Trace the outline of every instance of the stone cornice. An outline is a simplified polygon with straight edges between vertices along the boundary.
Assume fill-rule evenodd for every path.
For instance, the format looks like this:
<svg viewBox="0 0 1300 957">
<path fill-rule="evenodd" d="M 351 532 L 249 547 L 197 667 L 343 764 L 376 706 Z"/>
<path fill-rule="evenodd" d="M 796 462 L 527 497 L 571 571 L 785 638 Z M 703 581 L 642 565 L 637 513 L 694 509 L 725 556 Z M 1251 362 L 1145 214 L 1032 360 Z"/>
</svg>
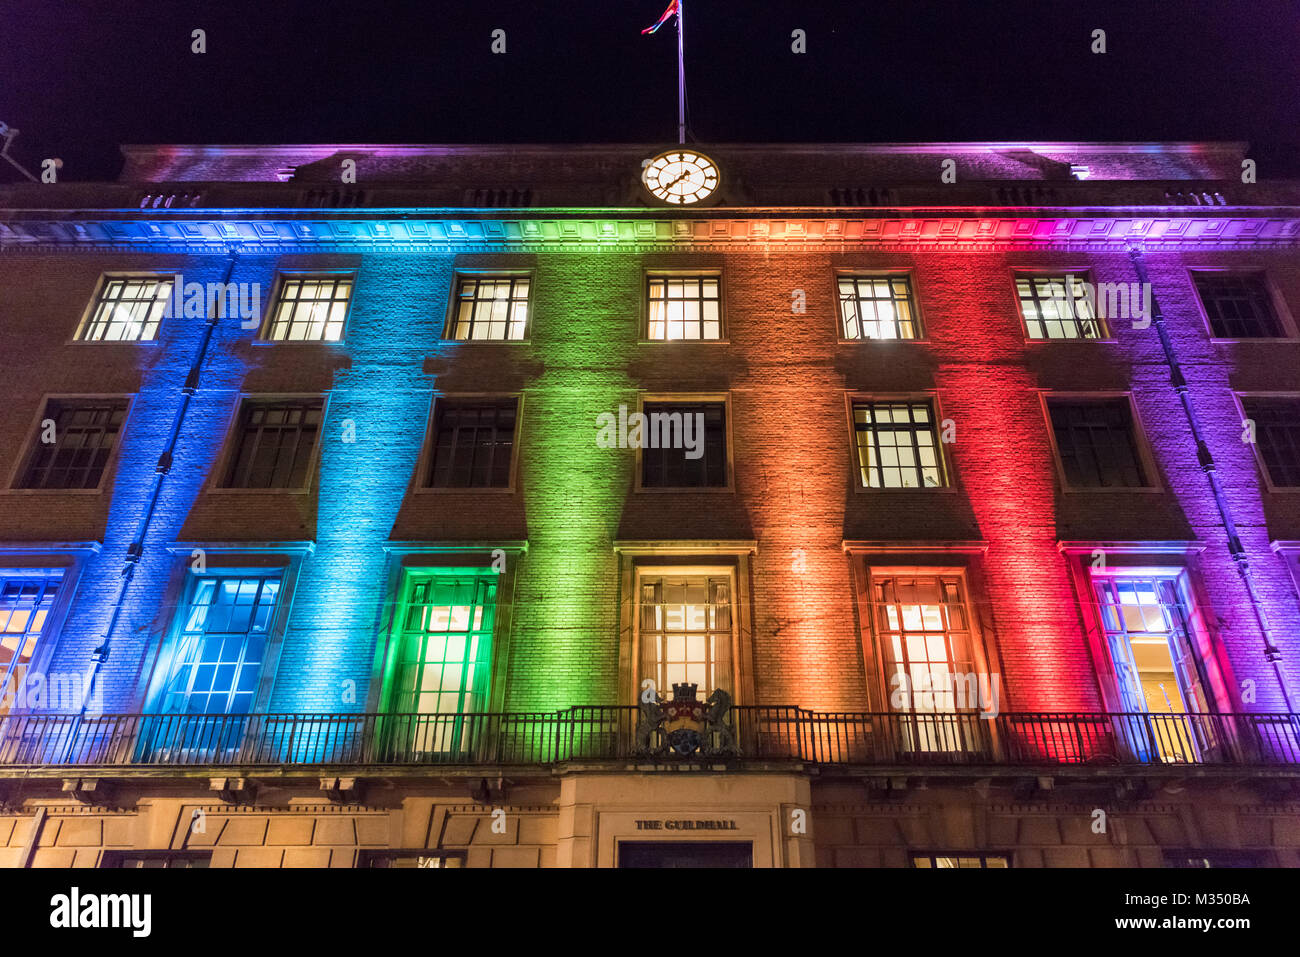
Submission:
<svg viewBox="0 0 1300 957">
<path fill-rule="evenodd" d="M 197 253 L 224 251 L 233 243 L 249 253 L 407 251 L 414 252 L 535 252 L 565 250 L 589 252 L 612 247 L 629 251 L 907 250 L 968 251 L 1035 249 L 1118 250 L 1138 242 L 1150 249 L 1196 247 L 1233 248 L 1286 247 L 1300 245 L 1300 210 L 1293 207 L 1256 209 L 1236 208 L 1199 211 L 1081 210 L 1035 210 L 1032 215 L 982 215 L 979 210 L 881 210 L 865 217 L 856 210 L 715 211 L 668 218 L 655 211 L 613 209 L 568 212 L 540 210 L 502 216 L 469 211 L 323 210 L 172 210 L 143 216 L 137 211 L 11 211 L 0 219 L 0 250 L 66 251 L 73 249 Z"/>
</svg>

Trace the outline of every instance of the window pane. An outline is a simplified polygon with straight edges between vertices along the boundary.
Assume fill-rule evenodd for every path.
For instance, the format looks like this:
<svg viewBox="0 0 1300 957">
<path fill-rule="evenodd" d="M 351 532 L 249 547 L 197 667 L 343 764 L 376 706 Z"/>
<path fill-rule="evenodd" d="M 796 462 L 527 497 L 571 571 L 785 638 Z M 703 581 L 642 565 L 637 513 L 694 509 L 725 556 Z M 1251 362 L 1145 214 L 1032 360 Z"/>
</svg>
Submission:
<svg viewBox="0 0 1300 957">
<path fill-rule="evenodd" d="M 716 688 L 731 689 L 730 578 L 723 576 L 643 577 L 640 590 L 641 652 L 642 678 L 652 678 L 659 696 L 671 698 L 673 683 L 696 683 L 701 700 Z"/>
<path fill-rule="evenodd" d="M 462 277 L 458 282 L 455 312 L 455 320 L 450 331 L 451 337 L 458 340 L 486 340 L 515 341 L 523 340 L 527 333 L 530 280 L 526 277 L 485 277 Z"/>
<path fill-rule="evenodd" d="M 295 400 L 264 400 L 246 399 L 242 405 L 224 487 L 259 489 L 273 488 L 302 489 L 307 485 L 325 400 L 319 398 Z"/>
<path fill-rule="evenodd" d="M 78 338 L 83 341 L 150 341 L 156 338 L 159 324 L 172 295 L 173 280 L 169 278 L 139 277 L 121 277 L 104 280 Z"/>
<path fill-rule="evenodd" d="M 128 403 L 126 399 L 50 399 L 46 404 L 27 463 L 18 487 L 30 489 L 93 489 L 99 486 L 125 416 Z"/>
<path fill-rule="evenodd" d="M 182 628 L 174 647 L 163 697 L 164 711 L 194 714 L 241 714 L 249 712 L 260 676 L 266 644 L 264 634 L 278 594 L 279 580 L 272 577 L 211 576 L 194 579 L 187 608 L 182 609 Z"/>
<path fill-rule="evenodd" d="M 512 398 L 489 400 L 463 400 L 440 398 L 435 403 L 429 471 L 426 486 L 438 488 L 509 488 L 518 400 Z"/>
<path fill-rule="evenodd" d="M 1127 398 L 1097 400 L 1051 399 L 1048 404 L 1058 451 L 1067 483 L 1075 487 L 1146 487 L 1150 484 L 1137 447 Z"/>
<path fill-rule="evenodd" d="M 926 401 L 888 402 L 867 400 L 853 403 L 853 416 L 859 480 L 863 488 L 907 488 L 940 487 L 946 485 L 930 404 Z"/>
<path fill-rule="evenodd" d="M 1194 281 L 1210 323 L 1213 335 L 1218 338 L 1278 338 L 1286 336 L 1286 332 L 1274 308 L 1263 274 L 1236 275 L 1219 273 L 1199 273 L 1194 275 Z"/>
<path fill-rule="evenodd" d="M 673 488 L 706 487 L 725 487 L 727 482 L 726 414 L 724 402 L 693 403 L 646 402 L 643 406 L 645 425 L 642 440 L 642 486 Z"/>
<path fill-rule="evenodd" d="M 1272 484 L 1277 487 L 1300 487 L 1300 397 L 1244 397 L 1242 403 L 1247 419 L 1254 423 L 1254 435 L 1256 447 Z"/>
<path fill-rule="evenodd" d="M 722 330 L 719 296 L 720 283 L 717 277 L 648 277 L 647 282 L 647 321 L 646 338 L 654 340 L 719 340 Z"/>
<path fill-rule="evenodd" d="M 352 278 L 323 275 L 312 277 L 291 277 L 283 280 L 277 298 L 270 311 L 273 320 L 265 336 L 274 341 L 338 341 L 342 336 L 344 321 L 353 286 Z"/>
<path fill-rule="evenodd" d="M 1070 274 L 1022 276 L 1016 279 L 1016 288 L 1029 339 L 1089 339 L 1104 338 L 1108 332 L 1096 314 L 1095 304 L 1090 298 L 1090 292 L 1093 288 L 1084 278 Z"/>
<path fill-rule="evenodd" d="M 865 277 L 841 276 L 837 282 L 840 306 L 842 336 L 847 339 L 915 339 L 921 337 L 912 300 L 910 278 L 905 276 L 883 277 Z"/>
</svg>

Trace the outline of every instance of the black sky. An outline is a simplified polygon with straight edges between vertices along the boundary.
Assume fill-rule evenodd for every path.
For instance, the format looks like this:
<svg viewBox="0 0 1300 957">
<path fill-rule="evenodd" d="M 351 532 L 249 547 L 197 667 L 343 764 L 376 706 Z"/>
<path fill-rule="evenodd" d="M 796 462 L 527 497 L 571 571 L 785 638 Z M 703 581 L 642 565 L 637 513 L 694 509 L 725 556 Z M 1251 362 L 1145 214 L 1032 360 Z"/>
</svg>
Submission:
<svg viewBox="0 0 1300 957">
<path fill-rule="evenodd" d="M 669 27 L 648 38 L 638 32 L 657 18 L 668 0 L 425 0 L 419 3 L 348 0 L 168 0 L 67 3 L 58 0 L 0 0 L 0 119 L 23 131 L 13 150 L 30 169 L 50 155 L 64 159 L 63 180 L 115 176 L 121 143 L 596 142 L 675 142 L 676 94 L 674 37 Z M 1300 173 L 1300 0 L 917 0 L 830 2 L 687 0 L 687 63 L 691 130 L 698 141 L 1183 140 L 1248 140 L 1262 177 Z M 207 53 L 190 53 L 192 29 L 207 31 Z M 1108 53 L 1090 53 L 1091 31 L 1105 29 Z M 791 53 L 791 30 L 806 30 L 807 53 Z M 507 54 L 490 52 L 491 32 L 506 30 Z"/>
</svg>

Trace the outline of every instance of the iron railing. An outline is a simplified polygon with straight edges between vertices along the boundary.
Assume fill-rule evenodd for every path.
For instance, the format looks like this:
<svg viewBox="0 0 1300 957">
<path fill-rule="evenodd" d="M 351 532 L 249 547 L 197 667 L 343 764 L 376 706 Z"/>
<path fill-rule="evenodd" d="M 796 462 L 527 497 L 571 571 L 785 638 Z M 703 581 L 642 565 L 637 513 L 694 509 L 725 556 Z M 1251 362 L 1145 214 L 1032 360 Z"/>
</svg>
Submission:
<svg viewBox="0 0 1300 957">
<path fill-rule="evenodd" d="M 582 706 L 559 711 L 449 715 L 413 714 L 254 714 L 250 715 L 136 714 L 112 715 L 25 714 L 0 716 L 0 766 L 198 766 L 263 767 L 289 765 L 544 765 L 574 761 L 668 761 L 661 732 L 651 737 L 652 756 L 637 749 L 638 710 L 629 706 Z M 986 718 L 977 713 L 898 713 L 818 712 L 783 706 L 739 706 L 728 718 L 735 751 L 727 751 L 719 734 L 707 735 L 703 750 L 687 760 L 793 761 L 824 765 L 1173 765 L 1300 766 L 1300 715 L 1286 714 L 1013 713 Z"/>
</svg>

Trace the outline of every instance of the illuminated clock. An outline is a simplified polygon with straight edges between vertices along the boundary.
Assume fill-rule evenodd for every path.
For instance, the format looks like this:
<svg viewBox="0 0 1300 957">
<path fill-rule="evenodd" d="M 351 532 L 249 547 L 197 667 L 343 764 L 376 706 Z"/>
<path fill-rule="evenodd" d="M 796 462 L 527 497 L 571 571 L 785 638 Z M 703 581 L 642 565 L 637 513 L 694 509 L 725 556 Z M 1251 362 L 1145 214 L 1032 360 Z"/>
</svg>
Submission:
<svg viewBox="0 0 1300 957">
<path fill-rule="evenodd" d="M 642 181 L 648 191 L 663 202 L 676 205 L 688 205 L 698 203 L 712 195 L 718 188 L 720 181 L 720 173 L 716 163 L 701 153 L 684 148 L 679 148 L 661 154 L 646 161 L 643 165 Z"/>
</svg>

